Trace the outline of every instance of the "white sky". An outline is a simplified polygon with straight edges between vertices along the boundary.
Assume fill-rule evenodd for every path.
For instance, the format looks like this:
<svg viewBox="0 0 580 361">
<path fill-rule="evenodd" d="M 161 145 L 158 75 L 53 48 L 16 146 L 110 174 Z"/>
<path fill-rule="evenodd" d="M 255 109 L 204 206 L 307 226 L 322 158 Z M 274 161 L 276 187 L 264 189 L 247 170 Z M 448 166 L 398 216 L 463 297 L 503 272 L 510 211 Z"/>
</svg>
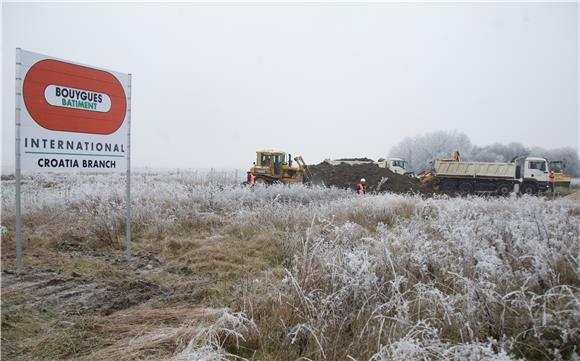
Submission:
<svg viewBox="0 0 580 361">
<path fill-rule="evenodd" d="M 160 3 L 40 4 L 2 3 L 2 171 L 12 172 L 14 163 L 14 67 L 16 47 L 90 65 L 133 74 L 132 115 L 132 164 L 136 167 L 248 167 L 259 148 L 273 148 L 304 156 L 308 163 L 317 163 L 326 158 L 365 156 L 376 158 L 386 155 L 390 147 L 406 137 L 436 130 L 455 130 L 466 133 L 476 145 L 513 141 L 550 148 L 568 146 L 579 147 L 579 3 L 525 3 L 505 4 L 461 3 L 271 4 L 164 4 Z"/>
</svg>

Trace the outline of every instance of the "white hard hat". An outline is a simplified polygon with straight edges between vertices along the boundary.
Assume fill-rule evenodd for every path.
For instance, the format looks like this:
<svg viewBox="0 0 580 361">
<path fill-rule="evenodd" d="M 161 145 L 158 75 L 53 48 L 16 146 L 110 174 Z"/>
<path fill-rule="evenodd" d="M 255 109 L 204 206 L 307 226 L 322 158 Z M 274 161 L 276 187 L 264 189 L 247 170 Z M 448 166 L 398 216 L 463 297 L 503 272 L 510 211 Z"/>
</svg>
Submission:
<svg viewBox="0 0 580 361">
<path fill-rule="evenodd" d="M 362 183 L 366 182 L 365 178 L 361 178 L 361 182 L 364 182 Z"/>
</svg>

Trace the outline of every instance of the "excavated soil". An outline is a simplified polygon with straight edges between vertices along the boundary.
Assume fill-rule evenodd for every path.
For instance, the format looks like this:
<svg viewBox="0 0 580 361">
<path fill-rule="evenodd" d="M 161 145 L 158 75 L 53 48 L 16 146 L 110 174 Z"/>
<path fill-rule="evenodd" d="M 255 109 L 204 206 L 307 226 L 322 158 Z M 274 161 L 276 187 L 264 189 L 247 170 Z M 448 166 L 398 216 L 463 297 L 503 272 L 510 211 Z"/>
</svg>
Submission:
<svg viewBox="0 0 580 361">
<path fill-rule="evenodd" d="M 342 163 L 338 165 L 332 165 L 326 162 L 315 165 L 309 165 L 308 168 L 312 175 L 312 183 L 321 185 L 354 190 L 361 178 L 366 178 L 367 192 L 382 192 L 409 193 L 426 192 L 426 190 L 420 187 L 419 181 L 414 178 L 394 173 L 388 169 L 380 167 L 373 163 L 353 165 Z"/>
<path fill-rule="evenodd" d="M 373 160 L 369 158 L 363 157 L 361 158 L 340 158 L 335 160 L 340 161 L 363 161 L 371 163 L 373 162 Z"/>
</svg>

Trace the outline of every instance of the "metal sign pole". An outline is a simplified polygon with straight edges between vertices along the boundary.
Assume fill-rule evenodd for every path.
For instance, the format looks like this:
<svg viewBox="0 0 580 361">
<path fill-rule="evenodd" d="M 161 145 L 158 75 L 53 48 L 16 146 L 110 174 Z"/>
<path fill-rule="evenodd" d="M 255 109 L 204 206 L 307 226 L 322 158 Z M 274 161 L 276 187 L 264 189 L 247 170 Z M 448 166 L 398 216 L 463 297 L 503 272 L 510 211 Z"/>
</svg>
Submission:
<svg viewBox="0 0 580 361">
<path fill-rule="evenodd" d="M 131 166 L 130 162 L 131 158 L 131 109 L 132 79 L 132 74 L 129 74 L 128 97 L 127 130 L 127 162 L 126 185 L 126 246 L 127 260 L 130 261 L 131 259 L 131 201 L 130 190 L 131 170 Z"/>
<path fill-rule="evenodd" d="M 21 48 L 16 48 L 16 59 L 15 96 L 16 94 L 15 103 L 16 103 L 15 110 L 15 212 L 16 220 L 15 224 L 16 242 L 16 272 L 19 273 L 22 271 L 22 250 L 21 227 L 21 170 L 20 137 L 20 113 L 22 89 L 21 60 Z"/>
</svg>

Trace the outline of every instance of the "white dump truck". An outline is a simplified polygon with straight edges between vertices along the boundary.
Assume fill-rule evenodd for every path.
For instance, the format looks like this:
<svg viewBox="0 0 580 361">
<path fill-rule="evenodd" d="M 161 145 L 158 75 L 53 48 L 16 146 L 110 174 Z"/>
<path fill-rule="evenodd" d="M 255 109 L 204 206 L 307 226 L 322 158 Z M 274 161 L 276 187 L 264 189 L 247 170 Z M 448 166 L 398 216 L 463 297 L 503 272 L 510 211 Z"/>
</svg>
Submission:
<svg viewBox="0 0 580 361">
<path fill-rule="evenodd" d="M 433 171 L 423 174 L 420 178 L 424 184 L 429 184 L 446 193 L 471 193 L 485 191 L 491 191 L 501 195 L 505 195 L 513 191 L 529 194 L 534 194 L 548 189 L 548 163 L 546 159 L 537 157 L 519 157 L 510 162 L 474 162 L 449 159 L 434 161 Z"/>
</svg>

